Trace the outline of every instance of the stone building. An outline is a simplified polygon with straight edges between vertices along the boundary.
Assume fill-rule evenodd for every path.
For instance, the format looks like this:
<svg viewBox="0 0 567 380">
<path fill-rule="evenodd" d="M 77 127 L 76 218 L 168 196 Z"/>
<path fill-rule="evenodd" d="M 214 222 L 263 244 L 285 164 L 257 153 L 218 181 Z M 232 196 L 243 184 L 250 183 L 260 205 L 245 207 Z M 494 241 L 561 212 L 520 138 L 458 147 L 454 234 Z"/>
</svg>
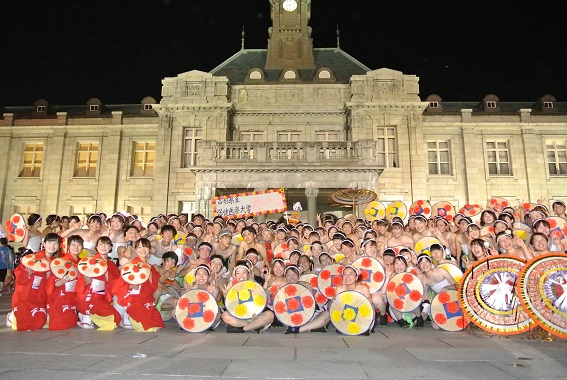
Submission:
<svg viewBox="0 0 567 380">
<path fill-rule="evenodd" d="M 210 72 L 190 71 L 163 79 L 161 102 L 147 96 L 137 105 L 110 105 L 93 98 L 85 105 L 57 106 L 40 99 L 30 107 L 4 107 L 0 127 L 0 205 L 2 221 L 16 211 L 27 216 L 30 212 L 85 215 L 97 211 L 123 210 L 146 217 L 159 213 L 201 212 L 211 217 L 210 200 L 215 195 L 272 188 L 285 188 L 289 205 L 299 200 L 306 211 L 304 217 L 313 223 L 316 212 L 350 213 L 328 205 L 328 195 L 340 188 L 363 188 L 375 191 L 384 203 L 400 199 L 409 205 L 415 200 L 448 201 L 459 207 L 466 203 L 481 203 L 492 197 L 503 197 L 513 201 L 526 201 L 567 199 L 567 105 L 547 95 L 538 100 L 518 103 L 501 102 L 495 94 L 473 102 L 445 102 L 436 94 L 420 99 L 418 77 L 386 68 L 372 70 L 339 48 L 314 48 L 309 25 L 311 0 L 270 0 L 272 22 L 267 49 L 242 49 Z"/>
</svg>

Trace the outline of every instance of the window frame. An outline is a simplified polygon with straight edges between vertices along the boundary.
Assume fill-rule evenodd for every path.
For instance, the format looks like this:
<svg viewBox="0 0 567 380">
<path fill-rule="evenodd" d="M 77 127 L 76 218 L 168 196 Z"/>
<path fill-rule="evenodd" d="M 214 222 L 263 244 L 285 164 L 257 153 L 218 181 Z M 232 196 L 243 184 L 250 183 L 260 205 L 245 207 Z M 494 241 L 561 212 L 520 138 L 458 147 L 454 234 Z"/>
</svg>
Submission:
<svg viewBox="0 0 567 380">
<path fill-rule="evenodd" d="M 100 107 L 98 104 L 93 104 L 89 105 L 89 110 L 90 112 L 94 112 L 99 111 Z"/>
<path fill-rule="evenodd" d="M 153 140 L 133 140 L 132 143 L 132 155 L 130 161 L 130 178 L 154 178 L 155 168 L 156 142 Z M 142 174 L 135 173 L 135 169 L 137 164 L 136 159 L 136 153 L 143 153 L 143 161 L 141 162 L 142 168 Z M 148 154 L 153 151 L 153 159 L 151 163 L 149 163 L 148 158 Z M 143 149 L 137 149 L 136 144 L 144 144 Z M 151 174 L 147 174 L 148 166 L 151 166 Z M 153 144 L 153 149 L 148 149 L 148 144 Z"/>
<path fill-rule="evenodd" d="M 73 179 L 96 179 L 98 178 L 100 163 L 100 150 L 101 146 L 100 141 L 96 140 L 86 141 L 81 141 L 77 140 L 76 143 L 76 148 L 74 165 L 73 170 Z M 78 172 L 81 166 L 79 162 L 80 154 L 84 152 L 87 153 L 87 162 L 85 163 L 87 175 L 78 175 Z M 93 166 L 91 162 L 91 154 L 96 152 L 96 164 L 94 168 L 94 175 L 88 175 L 91 166 Z M 80 150 L 81 145 L 88 145 L 88 149 L 85 151 Z M 98 145 L 96 149 L 97 150 L 91 149 L 94 144 Z"/>
<path fill-rule="evenodd" d="M 440 108 L 439 105 L 439 101 L 429 101 L 429 108 L 433 108 L 436 109 Z"/>
<path fill-rule="evenodd" d="M 376 134 L 375 142 L 376 140 L 376 160 L 378 165 L 381 165 L 385 168 L 395 168 L 400 167 L 399 163 L 397 130 L 396 126 L 380 126 L 375 130 Z M 380 140 L 384 140 L 384 151 L 382 152 L 379 148 L 378 143 Z M 393 151 L 390 151 L 388 141 L 393 139 Z M 389 130 L 393 131 L 392 136 L 387 133 Z M 385 162 L 382 164 L 380 159 L 383 155 L 384 157 L 382 161 Z"/>
<path fill-rule="evenodd" d="M 19 179 L 40 179 L 42 175 L 42 169 L 45 158 L 45 141 L 23 141 L 21 161 L 20 170 L 18 176 Z M 26 167 L 31 167 L 31 173 L 33 173 L 38 166 L 36 162 L 37 151 L 38 153 L 37 147 L 41 144 L 41 160 L 39 166 L 37 175 L 31 175 L 29 176 L 25 175 L 21 175 Z M 28 150 L 27 152 L 25 147 L 33 145 L 34 149 L 31 151 L 32 155 L 32 159 L 31 163 L 27 164 L 25 160 L 26 153 L 30 154 Z"/>
<path fill-rule="evenodd" d="M 194 166 L 198 166 L 199 157 L 198 146 L 199 141 L 202 141 L 204 136 L 203 135 L 204 130 L 200 127 L 183 127 L 183 141 L 182 158 L 181 162 L 182 164 L 182 168 L 190 168 Z M 187 142 L 189 139 L 191 142 L 191 151 L 187 153 Z M 187 133 L 190 129 L 193 135 L 189 138 L 187 137 Z M 200 135 L 197 139 L 196 132 L 199 132 Z M 189 160 L 187 159 L 189 155 Z"/>
<path fill-rule="evenodd" d="M 428 174 L 435 176 L 453 176 L 452 159 L 451 142 L 448 138 L 448 140 L 426 140 L 426 147 L 428 162 Z M 429 158 L 429 152 L 436 152 L 436 161 L 432 162 Z M 441 161 L 441 152 L 446 152 L 447 157 L 447 161 Z M 446 164 L 448 168 L 448 173 L 442 173 L 441 165 L 443 165 Z M 436 172 L 434 173 L 431 172 L 431 164 L 435 164 L 436 168 Z M 445 148 L 441 148 L 439 143 L 444 143 L 448 146 Z M 435 144 L 435 148 L 430 148 L 428 144 Z"/>
<path fill-rule="evenodd" d="M 567 177 L 567 140 L 553 139 L 545 139 L 544 143 L 547 168 L 547 175 L 551 178 Z M 558 160 L 558 151 L 562 151 L 565 155 L 565 161 L 562 162 Z M 551 151 L 554 155 L 555 161 L 550 161 L 550 144 L 553 144 L 553 148 Z M 551 173 L 550 168 L 551 164 L 555 165 L 556 173 Z M 557 150 L 557 145 L 558 141 L 562 143 L 563 148 Z M 564 173 L 561 173 L 561 164 L 565 165 Z"/>
<path fill-rule="evenodd" d="M 297 142 L 302 141 L 302 133 L 301 131 L 293 130 L 289 130 L 285 131 L 278 131 L 277 134 L 277 141 L 280 142 Z M 289 138 L 286 140 L 282 140 L 281 137 L 283 136 L 287 136 Z M 296 140 L 290 138 L 293 136 L 297 136 Z"/>
<path fill-rule="evenodd" d="M 486 168 L 488 177 L 512 177 L 514 174 L 512 163 L 511 146 L 509 139 L 488 139 L 484 141 Z M 507 156 L 507 162 L 500 161 L 499 156 L 500 151 L 504 151 L 505 149 Z M 501 165 L 506 164 L 508 165 L 508 173 L 501 173 Z M 489 152 L 491 152 L 494 151 L 496 161 L 490 161 Z M 491 165 L 496 165 L 496 173 L 494 174 L 490 172 Z M 502 143 L 506 143 L 506 148 L 502 149 L 497 146 Z M 494 148 L 489 148 L 488 144 L 494 143 Z"/>
<path fill-rule="evenodd" d="M 493 100 L 490 100 L 486 101 L 486 108 L 490 109 L 494 109 L 497 108 L 497 102 Z"/>
<path fill-rule="evenodd" d="M 553 102 L 549 101 L 544 101 L 543 104 L 543 108 L 546 109 L 553 109 L 554 107 L 554 106 Z"/>
</svg>

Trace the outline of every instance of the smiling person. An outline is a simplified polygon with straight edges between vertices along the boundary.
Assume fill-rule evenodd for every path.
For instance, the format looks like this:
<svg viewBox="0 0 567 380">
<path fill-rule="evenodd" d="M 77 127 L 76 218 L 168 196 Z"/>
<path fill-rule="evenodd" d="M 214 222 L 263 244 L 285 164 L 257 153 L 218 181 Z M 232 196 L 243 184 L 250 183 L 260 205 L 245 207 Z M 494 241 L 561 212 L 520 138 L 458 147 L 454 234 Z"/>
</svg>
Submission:
<svg viewBox="0 0 567 380">
<path fill-rule="evenodd" d="M 238 248 L 237 260 L 241 260 L 245 258 L 245 253 L 251 248 L 255 248 L 264 262 L 265 266 L 269 271 L 270 267 L 270 264 L 267 257 L 265 245 L 255 240 L 257 233 L 253 226 L 247 226 L 242 229 L 241 235 L 243 239 Z"/>
<path fill-rule="evenodd" d="M 15 268 L 14 272 L 15 276 L 15 291 L 12 297 L 12 313 L 7 314 L 6 327 L 12 327 L 13 330 L 38 330 L 44 327 L 47 321 L 47 297 L 46 288 L 47 278 L 49 271 L 49 263 L 59 248 L 60 239 L 56 233 L 51 233 L 45 236 L 43 243 L 43 249 L 37 252 L 32 254 L 35 261 L 42 261 L 46 270 L 42 271 L 26 266 L 24 262 Z"/>
<path fill-rule="evenodd" d="M 150 255 L 151 245 L 150 241 L 145 238 L 140 238 L 134 245 L 136 256 L 130 263 L 134 265 L 143 264 L 147 264 L 150 268 L 150 274 L 146 281 L 140 284 L 134 285 L 129 283 L 124 280 L 123 276 L 119 277 L 114 288 L 117 297 L 120 303 L 126 306 L 126 313 L 123 317 L 123 327 L 128 328 L 127 320 L 135 330 L 141 332 L 153 332 L 160 328 L 164 327 L 163 321 L 159 312 L 154 304 L 155 298 L 154 294 L 157 290 L 161 276 L 153 265 L 149 265 L 148 261 Z"/>
<path fill-rule="evenodd" d="M 102 221 L 100 215 L 92 214 L 88 219 L 87 224 L 89 229 L 81 229 L 80 226 L 76 226 L 76 228 L 71 228 L 61 233 L 60 236 L 63 238 L 67 237 L 71 235 L 77 235 L 82 237 L 84 241 L 83 247 L 88 251 L 91 256 L 95 254 L 95 248 L 97 240 L 101 236 Z"/>
</svg>

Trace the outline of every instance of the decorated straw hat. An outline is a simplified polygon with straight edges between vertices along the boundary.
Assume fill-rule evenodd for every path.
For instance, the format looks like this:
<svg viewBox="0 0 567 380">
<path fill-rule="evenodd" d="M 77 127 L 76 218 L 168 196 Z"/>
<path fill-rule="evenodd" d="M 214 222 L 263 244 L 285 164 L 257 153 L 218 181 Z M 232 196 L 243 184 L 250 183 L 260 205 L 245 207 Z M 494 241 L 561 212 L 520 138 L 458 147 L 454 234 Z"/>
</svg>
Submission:
<svg viewBox="0 0 567 380">
<path fill-rule="evenodd" d="M 97 277 L 102 275 L 107 272 L 108 268 L 106 261 L 98 254 L 91 257 L 87 257 L 80 260 L 78 264 L 78 268 L 79 272 L 85 276 L 90 277 Z"/>
<path fill-rule="evenodd" d="M 56 258 L 51 261 L 50 266 L 51 271 L 56 277 L 60 279 L 66 276 L 71 280 L 73 280 L 77 278 L 79 272 L 76 264 L 72 260 L 65 258 Z"/>
<path fill-rule="evenodd" d="M 121 275 L 124 280 L 128 283 L 133 285 L 137 285 L 141 284 L 145 282 L 149 279 L 151 271 L 150 266 L 146 263 L 140 260 L 136 260 L 136 259 L 124 265 L 121 270 Z"/>
<path fill-rule="evenodd" d="M 47 272 L 50 268 L 49 264 L 49 260 L 44 256 L 37 253 L 32 253 L 24 256 L 21 260 L 21 262 L 25 267 L 37 272 Z"/>
</svg>

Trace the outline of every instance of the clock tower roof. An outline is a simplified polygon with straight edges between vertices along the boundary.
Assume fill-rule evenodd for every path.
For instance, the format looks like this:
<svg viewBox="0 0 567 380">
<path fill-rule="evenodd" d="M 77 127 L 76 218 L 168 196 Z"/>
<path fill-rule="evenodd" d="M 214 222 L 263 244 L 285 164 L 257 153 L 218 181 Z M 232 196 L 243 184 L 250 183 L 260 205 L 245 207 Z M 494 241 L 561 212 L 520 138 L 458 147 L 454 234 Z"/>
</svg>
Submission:
<svg viewBox="0 0 567 380">
<path fill-rule="evenodd" d="M 326 69 L 331 72 L 333 83 L 349 83 L 351 76 L 356 75 L 364 75 L 371 69 L 366 66 L 344 51 L 339 48 L 313 48 L 314 67 L 307 69 L 294 69 L 299 75 L 298 82 L 305 83 L 315 82 L 319 81 L 316 74 L 321 70 Z M 252 70 L 259 70 L 264 74 L 262 81 L 268 83 L 274 83 L 281 82 L 282 73 L 288 69 L 266 69 L 265 66 L 268 55 L 268 49 L 243 49 L 209 72 L 215 76 L 226 76 L 232 84 L 239 84 L 249 82 L 249 75 Z"/>
</svg>

